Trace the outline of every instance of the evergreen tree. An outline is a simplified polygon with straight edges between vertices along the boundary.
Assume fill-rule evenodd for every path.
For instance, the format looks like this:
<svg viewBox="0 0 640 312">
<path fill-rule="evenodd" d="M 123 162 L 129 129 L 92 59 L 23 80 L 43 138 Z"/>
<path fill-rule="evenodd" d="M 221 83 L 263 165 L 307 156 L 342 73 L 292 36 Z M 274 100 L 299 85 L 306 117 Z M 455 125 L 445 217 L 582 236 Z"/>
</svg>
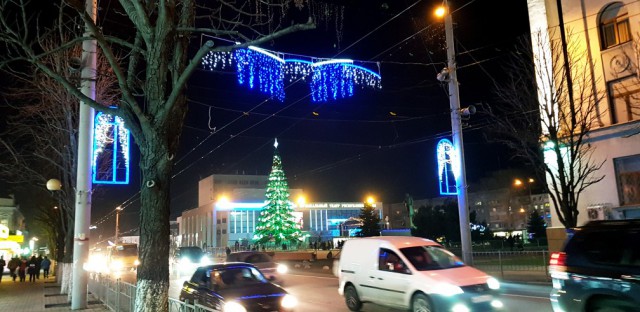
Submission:
<svg viewBox="0 0 640 312">
<path fill-rule="evenodd" d="M 531 234 L 534 239 L 537 239 L 546 237 L 546 224 L 543 217 L 539 214 L 537 210 L 533 210 L 530 215 L 527 225 L 527 231 Z"/>
<path fill-rule="evenodd" d="M 373 207 L 370 203 L 365 203 L 363 208 L 361 209 L 359 217 L 362 221 L 362 226 L 359 227 L 360 230 L 357 234 L 357 236 L 362 237 L 379 236 L 381 231 L 380 224 L 380 219 L 378 215 L 375 211 Z"/>
<path fill-rule="evenodd" d="M 272 241 L 278 245 L 284 242 L 292 242 L 301 239 L 302 235 L 301 231 L 296 224 L 291 203 L 289 200 L 289 189 L 286 177 L 282 167 L 282 162 L 277 150 L 277 139 L 274 144 L 275 148 L 271 173 L 270 174 L 266 192 L 267 204 L 260 212 L 253 239 L 256 243 L 264 243 Z"/>
</svg>

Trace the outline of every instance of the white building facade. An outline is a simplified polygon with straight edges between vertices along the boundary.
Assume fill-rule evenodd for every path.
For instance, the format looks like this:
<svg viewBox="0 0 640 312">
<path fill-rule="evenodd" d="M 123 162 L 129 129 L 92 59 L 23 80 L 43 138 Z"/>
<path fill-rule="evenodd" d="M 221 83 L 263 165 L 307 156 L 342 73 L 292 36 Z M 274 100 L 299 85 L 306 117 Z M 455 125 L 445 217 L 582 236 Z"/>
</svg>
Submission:
<svg viewBox="0 0 640 312">
<path fill-rule="evenodd" d="M 178 228 L 178 246 L 198 246 L 204 248 L 211 248 L 233 246 L 236 242 L 252 244 L 252 239 L 261 209 L 266 205 L 266 190 L 268 182 L 268 175 L 212 175 L 199 181 L 199 207 L 185 211 L 177 218 Z M 328 202 L 296 203 L 298 198 L 304 194 L 303 189 L 289 189 L 290 197 L 294 211 L 294 215 L 302 231 L 306 233 L 309 241 L 324 241 L 348 234 L 350 230 L 341 225 L 350 218 L 358 217 L 364 205 L 362 202 Z M 382 219 L 382 203 L 374 203 L 374 208 Z"/>
<path fill-rule="evenodd" d="M 638 62 L 640 54 L 633 46 L 638 42 L 640 31 L 640 2 L 635 1 L 569 0 L 528 0 L 530 27 L 534 48 L 540 38 L 537 34 L 541 32 L 549 35 L 551 41 L 560 40 L 560 11 L 566 35 L 585 53 L 579 56 L 588 62 L 590 78 L 590 89 L 602 99 L 597 102 L 596 113 L 597 117 L 585 143 L 593 147 L 594 152 L 592 156 L 595 163 L 603 162 L 602 168 L 594 174 L 604 176 L 603 180 L 587 188 L 581 193 L 578 204 L 579 212 L 577 226 L 581 225 L 592 219 L 640 218 L 640 133 L 640 81 L 638 77 Z M 552 227 L 562 227 L 552 205 L 551 210 Z M 534 57 L 541 57 L 550 51 L 537 50 Z M 549 66 L 563 66 L 559 64 L 545 64 Z"/>
</svg>

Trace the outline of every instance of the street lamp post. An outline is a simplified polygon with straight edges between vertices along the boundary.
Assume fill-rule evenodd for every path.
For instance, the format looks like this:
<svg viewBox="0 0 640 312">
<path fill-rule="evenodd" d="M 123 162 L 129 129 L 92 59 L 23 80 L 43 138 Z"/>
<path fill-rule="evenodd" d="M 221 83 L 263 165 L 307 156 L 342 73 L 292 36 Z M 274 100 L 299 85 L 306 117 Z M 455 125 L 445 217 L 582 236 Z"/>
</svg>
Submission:
<svg viewBox="0 0 640 312">
<path fill-rule="evenodd" d="M 71 310 L 85 309 L 87 307 L 88 277 L 83 265 L 88 260 L 89 250 L 89 239 L 90 233 L 89 229 L 91 216 L 91 201 L 92 185 L 91 172 L 93 125 L 94 110 L 88 104 L 81 101 L 79 108 L 78 143 L 78 159 L 77 163 L 74 229 L 74 239 L 71 298 Z M 91 99 L 95 99 L 96 71 L 96 56 L 97 44 L 95 39 L 88 39 L 82 42 L 82 51 L 81 92 Z M 95 23 L 97 16 L 97 4 L 95 0 L 86 0 L 85 10 Z M 89 25 L 85 25 L 85 37 L 89 38 L 93 37 L 90 30 Z"/>
<path fill-rule="evenodd" d="M 458 85 L 456 69 L 454 39 L 452 18 L 449 6 L 447 0 L 445 0 L 443 8 L 440 9 L 435 13 L 444 17 L 448 64 L 445 77 L 439 75 L 439 79 L 444 79 L 448 80 L 450 107 L 450 111 L 454 152 L 459 164 L 459 172 L 455 176 L 456 182 L 459 216 L 459 221 L 461 240 L 462 257 L 465 263 L 469 265 L 473 264 L 470 229 L 469 222 L 468 200 L 463 143 L 461 116 Z"/>
<path fill-rule="evenodd" d="M 116 223 L 115 234 L 115 238 L 114 240 L 116 244 L 118 244 L 119 230 L 119 215 L 122 208 L 123 207 L 120 206 L 116 207 Z"/>
</svg>

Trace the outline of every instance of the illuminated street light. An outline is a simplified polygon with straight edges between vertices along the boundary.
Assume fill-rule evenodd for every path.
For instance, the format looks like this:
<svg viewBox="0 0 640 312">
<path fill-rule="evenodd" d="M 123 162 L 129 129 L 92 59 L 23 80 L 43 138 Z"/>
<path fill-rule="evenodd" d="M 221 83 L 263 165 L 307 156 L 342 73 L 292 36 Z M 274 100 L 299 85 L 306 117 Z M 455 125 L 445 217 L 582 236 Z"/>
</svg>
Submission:
<svg viewBox="0 0 640 312">
<path fill-rule="evenodd" d="M 373 205 L 375 202 L 375 198 L 372 196 L 368 196 L 366 200 L 367 203 L 371 205 Z"/>
<path fill-rule="evenodd" d="M 304 195 L 300 195 L 300 197 L 299 195 L 296 201 L 298 207 L 299 207 L 303 206 L 306 202 L 306 197 Z"/>
</svg>

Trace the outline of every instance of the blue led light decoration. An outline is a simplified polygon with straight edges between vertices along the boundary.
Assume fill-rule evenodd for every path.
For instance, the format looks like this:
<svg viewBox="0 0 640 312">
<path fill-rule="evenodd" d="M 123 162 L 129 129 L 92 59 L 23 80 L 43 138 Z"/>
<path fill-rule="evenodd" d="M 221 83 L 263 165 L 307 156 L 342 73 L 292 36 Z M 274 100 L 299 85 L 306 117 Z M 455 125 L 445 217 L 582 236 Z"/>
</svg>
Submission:
<svg viewBox="0 0 640 312">
<path fill-rule="evenodd" d="M 100 112 L 95 115 L 92 163 L 92 180 L 94 184 L 129 184 L 130 156 L 130 135 L 129 130 L 125 128 L 124 121 L 119 117 L 106 114 Z"/>
<path fill-rule="evenodd" d="M 251 47 L 248 49 L 239 49 L 235 51 L 238 83 L 242 85 L 246 83 L 253 90 L 257 80 L 258 87 L 261 92 L 269 94 L 283 102 L 285 96 L 284 91 L 284 77 L 282 68 L 285 61 L 276 55 L 256 47 Z"/>
<path fill-rule="evenodd" d="M 381 89 L 381 75 L 367 68 L 353 64 L 354 60 L 344 59 L 337 59 L 321 60 L 313 58 L 306 60 L 299 57 L 293 58 L 286 58 L 283 53 L 274 52 L 251 46 L 247 49 L 238 49 L 233 52 L 210 52 L 202 61 L 202 66 L 209 70 L 235 68 L 239 85 L 246 85 L 252 89 L 257 86 L 260 91 L 274 96 L 278 100 L 283 101 L 285 96 L 284 87 L 284 81 L 291 83 L 298 81 L 305 81 L 309 82 L 313 102 L 335 100 L 353 96 L 356 87 Z"/>
<path fill-rule="evenodd" d="M 457 195 L 456 179 L 459 173 L 459 161 L 453 145 L 448 139 L 443 139 L 438 142 L 436 150 L 437 156 L 438 172 L 439 190 L 441 195 Z"/>
</svg>

